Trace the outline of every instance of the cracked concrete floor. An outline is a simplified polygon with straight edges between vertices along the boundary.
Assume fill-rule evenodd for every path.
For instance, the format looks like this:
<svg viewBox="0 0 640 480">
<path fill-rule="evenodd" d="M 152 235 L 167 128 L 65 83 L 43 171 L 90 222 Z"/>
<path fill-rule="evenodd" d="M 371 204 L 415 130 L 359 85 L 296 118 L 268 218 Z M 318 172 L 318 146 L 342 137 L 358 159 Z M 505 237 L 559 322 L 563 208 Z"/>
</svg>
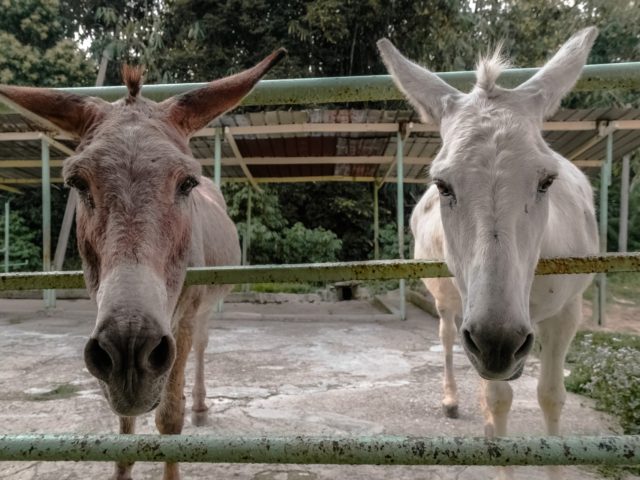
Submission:
<svg viewBox="0 0 640 480">
<path fill-rule="evenodd" d="M 280 305 L 226 304 L 226 312 L 247 313 L 247 319 L 215 319 L 210 322 L 211 340 L 206 355 L 209 427 L 194 428 L 187 413 L 184 434 L 214 433 L 224 435 L 364 435 L 390 434 L 426 436 L 481 435 L 484 430 L 477 400 L 478 380 L 460 349 L 454 356 L 460 393 L 460 419 L 444 419 L 440 409 L 442 360 L 436 320 L 409 304 L 407 322 L 391 320 L 363 321 L 362 315 L 379 313 L 365 301 L 306 303 L 287 295 Z M 59 301 L 57 309 L 43 313 L 40 300 L 0 300 L 0 432 L 98 433 L 117 432 L 117 422 L 83 364 L 82 349 L 95 319 L 95 308 L 89 300 Z M 184 479 L 324 480 L 333 479 L 481 479 L 495 477 L 495 470 L 484 467 L 386 467 L 370 466 L 182 464 Z M 0 463 L 0 478 L 10 480 L 46 480 L 108 478 L 113 467 L 105 463 Z M 515 395 L 509 430 L 514 434 L 544 434 L 544 429 L 535 394 L 537 362 L 531 359 L 523 376 L 513 384 Z M 563 432 L 578 434 L 606 434 L 617 430 L 614 420 L 593 409 L 590 400 L 570 394 L 563 417 Z M 161 478 L 161 464 L 138 463 L 133 471 L 136 479 Z M 251 319 L 251 313 L 299 313 L 300 320 Z M 516 479 L 544 478 L 543 469 L 528 467 L 514 469 Z M 566 478 L 599 478 L 593 469 L 566 468 Z M 138 420 L 138 433 L 155 433 L 153 416 L 149 413 Z M 304 321 L 304 314 L 320 315 L 331 311 L 335 319 Z M 345 319 L 342 314 L 359 314 L 361 319 Z M 189 363 L 187 377 L 193 379 L 193 365 Z M 186 392 L 190 409 L 190 382 Z"/>
</svg>

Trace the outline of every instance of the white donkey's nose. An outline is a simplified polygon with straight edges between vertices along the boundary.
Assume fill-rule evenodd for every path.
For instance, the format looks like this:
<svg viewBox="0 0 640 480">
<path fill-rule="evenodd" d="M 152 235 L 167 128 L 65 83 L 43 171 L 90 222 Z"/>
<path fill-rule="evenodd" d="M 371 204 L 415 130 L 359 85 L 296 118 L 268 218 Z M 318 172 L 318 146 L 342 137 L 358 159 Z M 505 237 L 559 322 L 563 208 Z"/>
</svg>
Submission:
<svg viewBox="0 0 640 480">
<path fill-rule="evenodd" d="M 496 325 L 486 321 L 486 325 L 471 321 L 463 323 L 461 331 L 462 343 L 468 356 L 480 374 L 484 378 L 496 380 L 510 380 L 518 370 L 531 350 L 534 342 L 534 336 L 531 328 L 511 328 L 507 325 Z"/>
</svg>

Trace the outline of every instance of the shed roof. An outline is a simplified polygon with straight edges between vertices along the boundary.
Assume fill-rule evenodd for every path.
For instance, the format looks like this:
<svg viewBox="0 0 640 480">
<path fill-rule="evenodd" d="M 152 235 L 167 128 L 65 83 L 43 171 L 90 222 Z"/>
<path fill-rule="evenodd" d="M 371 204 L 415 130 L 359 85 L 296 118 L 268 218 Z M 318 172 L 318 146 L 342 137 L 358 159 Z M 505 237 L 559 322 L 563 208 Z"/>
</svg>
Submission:
<svg viewBox="0 0 640 480">
<path fill-rule="evenodd" d="M 193 154 L 203 165 L 205 175 L 213 176 L 214 136 L 217 130 L 224 138 L 222 145 L 222 181 L 250 181 L 257 183 L 316 181 L 396 181 L 394 165 L 398 131 L 402 132 L 404 142 L 404 182 L 423 183 L 427 181 L 428 165 L 439 149 L 441 142 L 436 126 L 420 123 L 416 113 L 410 110 L 348 109 L 314 109 L 310 110 L 280 110 L 225 115 L 195 135 L 190 142 Z M 640 147 L 640 109 L 604 109 L 561 110 L 544 125 L 544 137 L 551 147 L 583 168 L 599 167 L 606 154 L 606 133 L 612 130 L 614 142 L 614 160 Z M 61 183 L 61 166 L 64 159 L 76 146 L 74 140 L 62 135 L 48 137 L 39 126 L 17 113 L 0 113 L 0 188 L 12 189 L 38 185 L 41 181 L 41 140 L 47 138 L 51 146 L 51 178 L 53 183 Z"/>
</svg>

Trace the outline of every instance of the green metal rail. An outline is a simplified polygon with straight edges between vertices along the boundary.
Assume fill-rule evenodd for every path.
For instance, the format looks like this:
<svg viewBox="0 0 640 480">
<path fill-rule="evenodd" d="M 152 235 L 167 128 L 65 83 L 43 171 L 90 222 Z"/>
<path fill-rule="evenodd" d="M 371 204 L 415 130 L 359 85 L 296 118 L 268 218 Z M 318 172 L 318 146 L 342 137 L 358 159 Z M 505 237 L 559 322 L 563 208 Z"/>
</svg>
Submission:
<svg viewBox="0 0 640 480">
<path fill-rule="evenodd" d="M 148 461 L 234 463 L 414 465 L 630 465 L 640 464 L 640 436 L 560 437 L 508 437 L 495 439 L 456 437 L 416 438 L 397 436 L 359 437 L 351 438 L 309 437 L 228 437 L 172 435 L 28 435 L 0 435 L 0 461 Z"/>
<path fill-rule="evenodd" d="M 185 285 L 239 284 L 252 283 L 311 282 L 343 281 L 348 280 L 378 280 L 447 277 L 451 276 L 445 262 L 433 260 L 381 260 L 374 261 L 310 264 L 268 265 L 192 268 L 188 270 Z M 610 273 L 640 271 L 640 252 L 627 254 L 604 254 L 595 256 L 541 259 L 535 272 L 540 275 L 559 274 L 580 274 L 600 272 Z M 59 289 L 84 288 L 84 280 L 81 271 L 70 271 L 66 272 L 36 272 L 0 274 L 0 290 Z"/>
<path fill-rule="evenodd" d="M 250 95 L 245 98 L 242 104 L 248 106 L 336 103 L 393 100 L 404 100 L 402 93 L 397 89 L 389 75 L 374 75 L 368 76 L 313 78 L 270 80 L 261 81 Z M 592 91 L 602 89 L 640 89 L 640 61 L 627 63 L 586 65 L 574 91 Z M 143 87 L 142 94 L 148 98 L 158 101 L 206 85 L 202 83 L 185 83 L 183 84 L 169 84 L 147 85 Z M 109 86 L 107 87 L 86 87 L 64 88 L 60 90 L 72 93 L 100 97 L 110 102 L 126 96 L 126 86 Z M 505 87 L 515 87 L 534 75 L 539 70 L 536 68 L 505 69 L 500 78 L 500 84 Z M 469 71 L 437 73 L 441 78 L 458 89 L 469 90 L 475 82 L 475 72 Z M 0 105 L 0 114 L 10 110 L 4 105 Z"/>
</svg>

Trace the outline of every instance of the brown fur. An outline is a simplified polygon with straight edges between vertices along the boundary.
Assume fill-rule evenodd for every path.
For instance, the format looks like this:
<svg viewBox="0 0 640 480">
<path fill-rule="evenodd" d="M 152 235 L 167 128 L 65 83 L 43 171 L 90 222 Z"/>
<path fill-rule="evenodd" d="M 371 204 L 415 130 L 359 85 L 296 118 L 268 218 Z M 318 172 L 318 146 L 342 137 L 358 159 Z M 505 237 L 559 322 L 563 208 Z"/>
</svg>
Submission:
<svg viewBox="0 0 640 480">
<path fill-rule="evenodd" d="M 206 422 L 206 394 L 204 386 L 204 353 L 208 340 L 207 322 L 213 307 L 231 288 L 223 285 L 183 287 L 187 267 L 239 264 L 240 250 L 236 229 L 227 214 L 225 201 L 218 187 L 202 176 L 200 164 L 192 157 L 188 145 L 188 137 L 221 113 L 235 106 L 283 55 L 279 50 L 252 69 L 212 83 L 193 93 L 157 104 L 140 96 L 142 68 L 124 66 L 123 77 L 129 92 L 128 97 L 112 104 L 99 100 L 42 89 L 0 86 L 0 94 L 81 138 L 76 154 L 65 162 L 63 174 L 67 183 L 78 190 L 80 199 L 77 209 L 77 238 L 88 290 L 98 301 L 98 316 L 95 329 L 84 350 L 87 367 L 97 378 L 112 408 L 120 417 L 120 432 L 126 434 L 135 432 L 135 415 L 156 408 L 156 424 L 161 433 L 176 434 L 181 432 L 184 413 L 184 369 L 191 347 L 196 351 L 196 384 L 193 391 L 194 424 Z M 116 464 L 115 479 L 130 479 L 132 464 Z M 164 480 L 179 480 L 178 465 L 166 464 Z M 187 194 L 183 189 L 194 177 L 200 184 Z"/>
<path fill-rule="evenodd" d="M 129 96 L 126 101 L 129 103 L 134 103 L 142 87 L 143 82 L 144 66 L 135 66 L 124 64 L 122 67 L 121 73 L 123 80 L 129 91 Z"/>
</svg>

